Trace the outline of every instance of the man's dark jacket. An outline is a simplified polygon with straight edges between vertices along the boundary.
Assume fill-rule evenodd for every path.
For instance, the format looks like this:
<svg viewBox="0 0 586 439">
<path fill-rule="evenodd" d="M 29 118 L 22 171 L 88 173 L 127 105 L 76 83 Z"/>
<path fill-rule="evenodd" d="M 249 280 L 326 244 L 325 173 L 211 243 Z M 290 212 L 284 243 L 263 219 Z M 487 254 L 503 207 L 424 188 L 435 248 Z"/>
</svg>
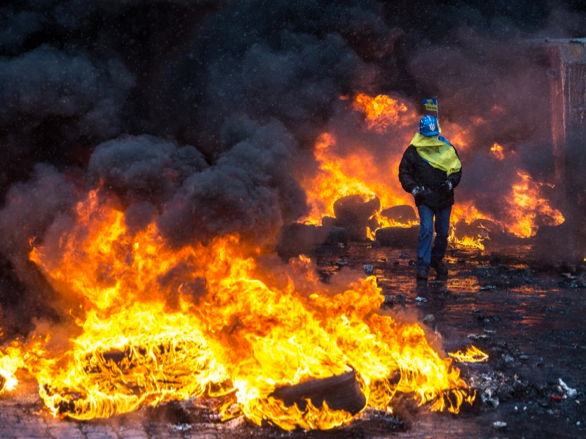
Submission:
<svg viewBox="0 0 586 439">
<path fill-rule="evenodd" d="M 423 204 L 433 209 L 439 209 L 454 205 L 454 194 L 453 189 L 459 184 L 462 174 L 461 170 L 448 176 L 446 172 L 433 167 L 417 153 L 416 148 L 411 144 L 405 151 L 399 166 L 399 179 L 404 190 L 411 193 L 415 187 L 420 186 L 424 188 L 423 194 L 417 196 L 415 200 L 417 206 Z M 453 188 L 448 191 L 444 184 L 447 180 L 451 181 Z"/>
</svg>

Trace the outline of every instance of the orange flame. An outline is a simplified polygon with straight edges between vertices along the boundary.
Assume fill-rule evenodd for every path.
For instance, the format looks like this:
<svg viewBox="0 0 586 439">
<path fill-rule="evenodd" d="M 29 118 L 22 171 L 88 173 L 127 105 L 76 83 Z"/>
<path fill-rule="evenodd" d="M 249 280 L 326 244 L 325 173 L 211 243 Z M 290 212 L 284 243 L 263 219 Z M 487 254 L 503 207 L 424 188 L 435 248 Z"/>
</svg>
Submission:
<svg viewBox="0 0 586 439">
<path fill-rule="evenodd" d="M 17 371 L 25 366 L 23 359 L 24 354 L 19 345 L 14 343 L 12 346 L 7 347 L 4 351 L 0 351 L 0 393 L 11 391 L 15 389 L 18 383 L 18 380 L 16 376 Z"/>
<path fill-rule="evenodd" d="M 336 144 L 336 139 L 332 134 L 324 133 L 318 139 L 316 143 L 315 157 L 319 164 L 319 171 L 310 179 L 305 181 L 303 185 L 306 192 L 311 209 L 309 214 L 301 221 L 307 224 L 320 224 L 324 216 L 334 217 L 334 202 L 343 197 L 351 195 L 361 195 L 366 202 L 378 196 L 381 200 L 381 204 L 387 206 L 406 204 L 407 195 L 397 187 L 389 186 L 390 181 L 381 181 L 373 171 L 376 167 L 374 163 L 374 157 L 365 150 L 361 150 L 344 158 L 338 157 L 331 150 Z M 395 165 L 389 165 L 398 169 L 398 160 Z"/>
<path fill-rule="evenodd" d="M 311 208 L 310 214 L 301 221 L 308 224 L 321 224 L 323 216 L 334 216 L 334 202 L 342 197 L 350 195 L 363 195 L 365 200 L 374 198 L 377 191 L 383 193 L 389 193 L 388 189 L 382 184 L 376 183 L 372 188 L 368 183 L 367 171 L 371 158 L 360 154 L 351 155 L 343 159 L 330 158 L 330 149 L 336 145 L 336 139 L 332 134 L 324 133 L 317 139 L 315 153 L 315 157 L 319 164 L 319 170 L 313 178 L 305 182 L 305 188 Z"/>
<path fill-rule="evenodd" d="M 405 145 L 413 134 L 410 128 L 417 119 L 417 112 L 404 102 L 385 95 L 380 95 L 373 97 L 359 93 L 351 106 L 364 114 L 366 126 L 370 129 L 381 133 L 391 128 L 403 128 L 403 133 L 393 145 L 389 145 L 388 154 L 383 158 L 375 156 L 369 145 L 351 145 L 349 149 L 352 153 L 342 154 L 339 149 L 337 137 L 332 133 L 323 133 L 316 141 L 314 156 L 319 168 L 317 172 L 301 182 L 311 208 L 309 215 L 301 220 L 303 223 L 320 225 L 324 216 L 334 217 L 334 201 L 349 195 L 361 195 L 365 201 L 378 197 L 384 207 L 410 203 L 410 197 L 401 188 L 396 178 L 388 177 L 397 174 L 399 162 Z M 390 224 L 379 212 L 374 214 L 381 225 Z M 374 237 L 374 230 L 369 230 L 369 235 Z"/>
<path fill-rule="evenodd" d="M 475 236 L 477 237 L 470 236 L 466 236 L 462 238 L 458 238 L 455 234 L 455 228 L 452 228 L 448 240 L 452 245 L 458 248 L 463 248 L 483 250 L 486 248 L 483 242 L 486 238 L 481 236 Z"/>
<path fill-rule="evenodd" d="M 330 292 L 307 268 L 311 261 L 302 258 L 286 269 L 287 279 L 260 270 L 252 256 L 259 253 L 236 236 L 223 236 L 205 245 L 195 244 L 176 249 L 168 247 L 153 223 L 140 232 L 130 232 L 125 225 L 124 215 L 102 189 L 92 191 L 75 209 L 75 226 L 62 236 L 33 246 L 29 257 L 70 304 L 77 332 L 64 352 L 49 351 L 42 340 L 10 346 L 0 352 L 0 388 L 6 390 L 17 385 L 17 369 L 25 369 L 39 380 L 41 398 L 54 415 L 82 419 L 111 416 L 161 402 L 196 397 L 222 397 L 224 419 L 242 414 L 257 424 L 268 422 L 290 431 L 295 427 L 329 429 L 351 421 L 352 414 L 310 404 L 303 411 L 271 396 L 276 387 L 337 375 L 354 370 L 369 407 L 386 410 L 396 392 L 415 394 L 419 404 L 429 404 L 432 410 L 458 411 L 461 404 L 474 398 L 449 358 L 441 358 L 429 345 L 419 324 L 403 325 L 377 312 L 383 300 L 373 276 L 352 285 L 344 292 Z M 378 196 L 383 207 L 412 203 L 410 197 L 399 187 L 394 176 L 409 133 L 403 131 L 400 148 L 381 159 L 373 156 L 365 146 L 353 145 L 352 154 L 340 155 L 335 134 L 326 132 L 319 137 L 314 154 L 319 170 L 303 183 L 312 209 L 305 221 L 319 224 L 324 215 L 333 215 L 333 202 L 346 195 L 362 195 L 366 200 Z M 454 207 L 454 219 L 470 222 L 476 219 L 489 219 L 520 236 L 530 236 L 537 228 L 538 214 L 555 224 L 564 220 L 560 213 L 539 197 L 539 185 L 521 171 L 507 202 L 511 210 L 498 219 L 487 217 L 470 204 L 460 203 Z M 378 131 L 414 125 L 418 115 L 406 105 L 388 97 L 359 95 L 354 106 L 365 113 L 368 128 Z M 482 236 L 453 238 L 458 245 L 482 247 Z M 379 211 L 375 216 L 381 225 L 410 226 L 386 221 Z M 456 139 L 466 148 L 466 136 L 463 130 Z M 304 288 L 299 288 L 295 280 L 302 272 Z M 373 170 L 384 166 L 386 180 Z M 399 373 L 400 381 L 389 380 Z M 475 359 L 481 354 L 465 353 Z"/>
<path fill-rule="evenodd" d="M 465 351 L 467 352 L 458 351 L 454 353 L 448 353 L 448 355 L 458 362 L 473 363 L 484 362 L 488 360 L 489 356 L 485 353 L 479 349 L 474 346 L 472 346 Z"/>
<path fill-rule="evenodd" d="M 123 215 L 101 191 L 93 191 L 77 206 L 75 226 L 60 238 L 57 250 L 37 244 L 29 255 L 63 296 L 83 305 L 76 320 L 79 332 L 65 352 L 52 352 L 40 346 L 27 351 L 0 353 L 2 362 L 7 355 L 21 360 L 16 367 L 24 367 L 39 381 L 41 397 L 53 415 L 82 419 L 111 416 L 166 401 L 199 397 L 221 397 L 225 399 L 223 417 L 244 415 L 255 423 L 269 422 L 287 430 L 299 427 L 329 429 L 351 421 L 352 414 L 310 404 L 302 411 L 295 405 L 290 407 L 271 396 L 276 387 L 354 371 L 369 406 L 385 410 L 396 392 L 414 393 L 420 405 L 428 402 L 432 410 L 458 411 L 464 400 L 471 403 L 474 397 L 449 359 L 441 358 L 428 344 L 422 328 L 418 324 L 402 325 L 377 312 L 384 299 L 374 277 L 369 277 L 334 295 L 323 291 L 326 287 L 314 276 L 305 277 L 303 281 L 314 293 L 300 293 L 292 279 L 308 268 L 309 260 L 299 260 L 291 269 L 286 283 L 269 273 L 260 273 L 245 244 L 234 236 L 221 237 L 206 245 L 197 244 L 175 249 L 167 247 L 153 225 L 134 234 L 125 227 Z M 400 374 L 400 380 L 391 384 L 390 377 Z"/>
<path fill-rule="evenodd" d="M 499 144 L 495 142 L 491 148 L 491 151 L 493 155 L 496 159 L 500 161 L 504 160 L 505 157 L 503 152 L 504 148 Z"/>
<path fill-rule="evenodd" d="M 539 215 L 549 225 L 558 225 L 564 223 L 564 217 L 558 210 L 551 207 L 546 199 L 540 197 L 540 184 L 534 182 L 529 174 L 519 170 L 517 173 L 519 180 L 512 186 L 512 194 L 508 197 L 507 201 L 511 207 L 509 213 L 512 220 L 508 225 L 508 230 L 515 235 L 521 238 L 527 238 L 535 235 L 538 228 L 537 220 Z"/>
<path fill-rule="evenodd" d="M 353 108 L 365 114 L 367 128 L 380 132 L 393 128 L 398 148 L 389 148 L 387 157 L 374 157 L 368 148 L 354 145 L 352 149 L 357 153 L 339 157 L 336 149 L 337 139 L 333 133 L 324 133 L 317 138 L 314 155 L 320 169 L 312 177 L 302 182 L 311 208 L 310 214 L 301 221 L 307 224 L 320 225 L 324 216 L 334 217 L 334 201 L 349 195 L 362 195 L 365 202 L 377 196 L 380 200 L 382 208 L 405 204 L 414 205 L 411 197 L 403 191 L 396 178 L 399 162 L 405 147 L 413 133 L 412 127 L 417 125 L 419 115 L 405 103 L 384 95 L 372 97 L 361 93 L 356 96 Z M 418 224 L 418 222 L 399 223 L 383 216 L 380 211 L 373 215 L 374 223 L 380 227 L 410 227 Z M 483 249 L 482 240 L 477 237 L 467 237 L 459 240 L 453 233 L 450 239 L 454 246 Z M 464 130 L 458 130 L 452 142 L 463 150 L 467 148 L 467 136 Z M 376 229 L 368 227 L 367 236 L 374 241 Z M 386 171 L 382 173 L 375 171 L 382 165 Z M 477 123 L 485 123 L 480 118 Z M 472 222 L 472 216 L 466 217 Z M 459 217 L 464 216 L 461 210 Z"/>
<path fill-rule="evenodd" d="M 453 226 L 450 230 L 449 242 L 456 247 L 461 248 L 465 248 L 483 250 L 485 249 L 484 241 L 490 238 L 488 233 L 479 233 L 474 236 L 468 236 L 468 235 L 461 237 L 457 236 L 457 226 Z M 455 223 L 463 220 L 466 224 L 470 224 L 477 220 L 487 219 L 492 221 L 492 219 L 487 216 L 480 213 L 474 205 L 465 202 L 461 202 L 454 205 L 452 211 L 452 217 Z"/>
<path fill-rule="evenodd" d="M 410 124 L 410 115 L 412 114 L 405 103 L 401 102 L 386 95 L 379 95 L 375 97 L 371 97 L 363 93 L 358 93 L 353 104 L 353 108 L 364 113 L 365 115 L 368 128 L 380 132 L 385 132 L 391 126 L 404 126 Z"/>
<path fill-rule="evenodd" d="M 413 132 L 407 128 L 417 126 L 418 114 L 404 102 L 384 95 L 370 96 L 360 92 L 355 98 L 351 108 L 364 114 L 367 129 L 382 133 L 393 130 L 393 145 L 398 143 L 399 148 L 390 148 L 384 157 L 374 157 L 368 148 L 360 145 L 346 145 L 346 139 L 338 140 L 334 132 L 324 133 L 316 140 L 315 157 L 319 169 L 311 178 L 307 178 L 302 182 L 312 211 L 302 222 L 320 225 L 324 216 L 334 217 L 334 201 L 348 195 L 362 195 L 365 201 L 379 197 L 382 209 L 402 204 L 413 204 L 411 198 L 399 186 L 396 178 L 400 157 Z M 539 195 L 540 185 L 534 182 L 527 173 L 519 172 L 522 181 L 515 183 L 511 194 L 506 200 L 507 208 L 498 218 L 478 210 L 473 204 L 460 201 L 453 208 L 453 223 L 460 221 L 470 224 L 479 219 L 488 220 L 518 237 L 525 238 L 533 236 L 538 228 L 538 219 L 554 226 L 564 222 L 563 215 Z M 483 250 L 490 234 L 485 230 L 473 236 L 460 236 L 452 226 L 450 241 L 454 246 Z M 451 141 L 461 153 L 468 150 L 470 134 L 464 127 L 444 122 L 451 132 Z M 401 224 L 393 222 L 376 211 L 372 219 L 380 227 L 409 227 L 418 223 Z M 497 160 L 504 160 L 504 148 L 495 142 L 490 149 Z M 473 126 L 487 123 L 482 117 L 470 116 Z M 505 110 L 495 105 L 490 112 L 501 116 Z M 337 149 L 351 149 L 354 153 L 341 156 Z M 375 229 L 368 228 L 366 233 L 370 239 L 375 239 Z M 338 148 L 337 142 L 343 143 L 343 148 Z M 381 168 L 386 172 L 379 172 Z"/>
</svg>

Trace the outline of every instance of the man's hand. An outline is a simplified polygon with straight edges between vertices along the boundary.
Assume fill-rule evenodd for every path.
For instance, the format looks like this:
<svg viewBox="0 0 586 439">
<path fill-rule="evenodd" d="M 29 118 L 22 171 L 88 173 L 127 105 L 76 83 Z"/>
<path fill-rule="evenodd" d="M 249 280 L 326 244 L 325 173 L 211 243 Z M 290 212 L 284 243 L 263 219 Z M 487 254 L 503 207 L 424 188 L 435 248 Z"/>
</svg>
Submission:
<svg viewBox="0 0 586 439">
<path fill-rule="evenodd" d="M 425 189 L 423 186 L 416 186 L 411 192 L 416 201 L 422 200 Z"/>
<path fill-rule="evenodd" d="M 449 180 L 447 180 L 440 185 L 440 190 L 444 192 L 450 192 L 453 188 L 453 183 Z"/>
</svg>

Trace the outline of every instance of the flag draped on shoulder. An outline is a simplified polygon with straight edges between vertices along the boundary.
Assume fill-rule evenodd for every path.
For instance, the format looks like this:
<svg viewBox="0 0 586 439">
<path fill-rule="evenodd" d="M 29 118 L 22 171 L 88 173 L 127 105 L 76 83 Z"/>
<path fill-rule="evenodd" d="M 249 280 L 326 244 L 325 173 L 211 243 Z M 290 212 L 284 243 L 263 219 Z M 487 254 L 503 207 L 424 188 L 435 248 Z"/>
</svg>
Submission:
<svg viewBox="0 0 586 439">
<path fill-rule="evenodd" d="M 438 99 L 436 98 L 433 98 L 429 99 L 425 99 L 424 98 L 423 103 L 427 111 L 433 111 L 437 112 L 438 110 Z"/>
<path fill-rule="evenodd" d="M 448 176 L 461 170 L 461 162 L 453 146 L 443 136 L 425 136 L 417 132 L 410 143 L 415 147 L 418 154 L 433 167 L 445 171 Z"/>
</svg>

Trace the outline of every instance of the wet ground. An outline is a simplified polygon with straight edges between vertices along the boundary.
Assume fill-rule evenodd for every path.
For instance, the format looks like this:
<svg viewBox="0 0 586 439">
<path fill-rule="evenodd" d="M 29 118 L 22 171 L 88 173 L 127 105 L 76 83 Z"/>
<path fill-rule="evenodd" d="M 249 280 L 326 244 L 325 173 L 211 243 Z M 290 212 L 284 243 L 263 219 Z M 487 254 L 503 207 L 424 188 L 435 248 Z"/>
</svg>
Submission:
<svg viewBox="0 0 586 439">
<path fill-rule="evenodd" d="M 545 264 L 532 259 L 530 249 L 516 248 L 485 252 L 451 250 L 448 256 L 450 272 L 447 278 L 417 282 L 414 277 L 413 252 L 365 244 L 356 244 L 343 247 L 324 247 L 314 253 L 325 281 L 345 270 L 362 270 L 370 264 L 386 297 L 385 310 L 398 318 L 423 322 L 433 343 L 451 352 L 474 345 L 491 355 L 487 363 L 459 365 L 464 377 L 477 392 L 475 406 L 464 406 L 461 414 L 430 413 L 425 407 L 418 408 L 407 398 L 398 404 L 394 416 L 368 411 L 348 426 L 329 432 L 284 432 L 270 428 L 258 428 L 240 419 L 221 424 L 211 408 L 200 402 L 187 402 L 150 409 L 106 421 L 78 422 L 54 419 L 45 410 L 33 382 L 17 395 L 0 396 L 0 438 L 231 438 L 435 438 L 586 438 L 586 277 L 581 276 L 584 267 L 568 265 Z"/>
<path fill-rule="evenodd" d="M 439 337 L 446 352 L 461 350 L 473 344 L 491 356 L 487 363 L 460 365 L 464 376 L 479 393 L 475 407 L 464 408 L 462 415 L 424 414 L 420 409 L 407 431 L 393 436 L 447 438 L 457 437 L 570 438 L 586 437 L 586 287 L 582 266 L 545 263 L 533 258 L 530 248 L 511 248 L 485 252 L 451 250 L 447 258 L 450 268 L 449 277 L 441 279 L 431 276 L 427 282 L 415 281 L 414 252 L 367 245 L 358 245 L 343 249 L 323 249 L 318 254 L 318 261 L 327 277 L 341 267 L 360 269 L 371 264 L 387 299 L 385 308 L 397 315 L 415 313 L 430 331 L 430 338 Z"/>
</svg>

